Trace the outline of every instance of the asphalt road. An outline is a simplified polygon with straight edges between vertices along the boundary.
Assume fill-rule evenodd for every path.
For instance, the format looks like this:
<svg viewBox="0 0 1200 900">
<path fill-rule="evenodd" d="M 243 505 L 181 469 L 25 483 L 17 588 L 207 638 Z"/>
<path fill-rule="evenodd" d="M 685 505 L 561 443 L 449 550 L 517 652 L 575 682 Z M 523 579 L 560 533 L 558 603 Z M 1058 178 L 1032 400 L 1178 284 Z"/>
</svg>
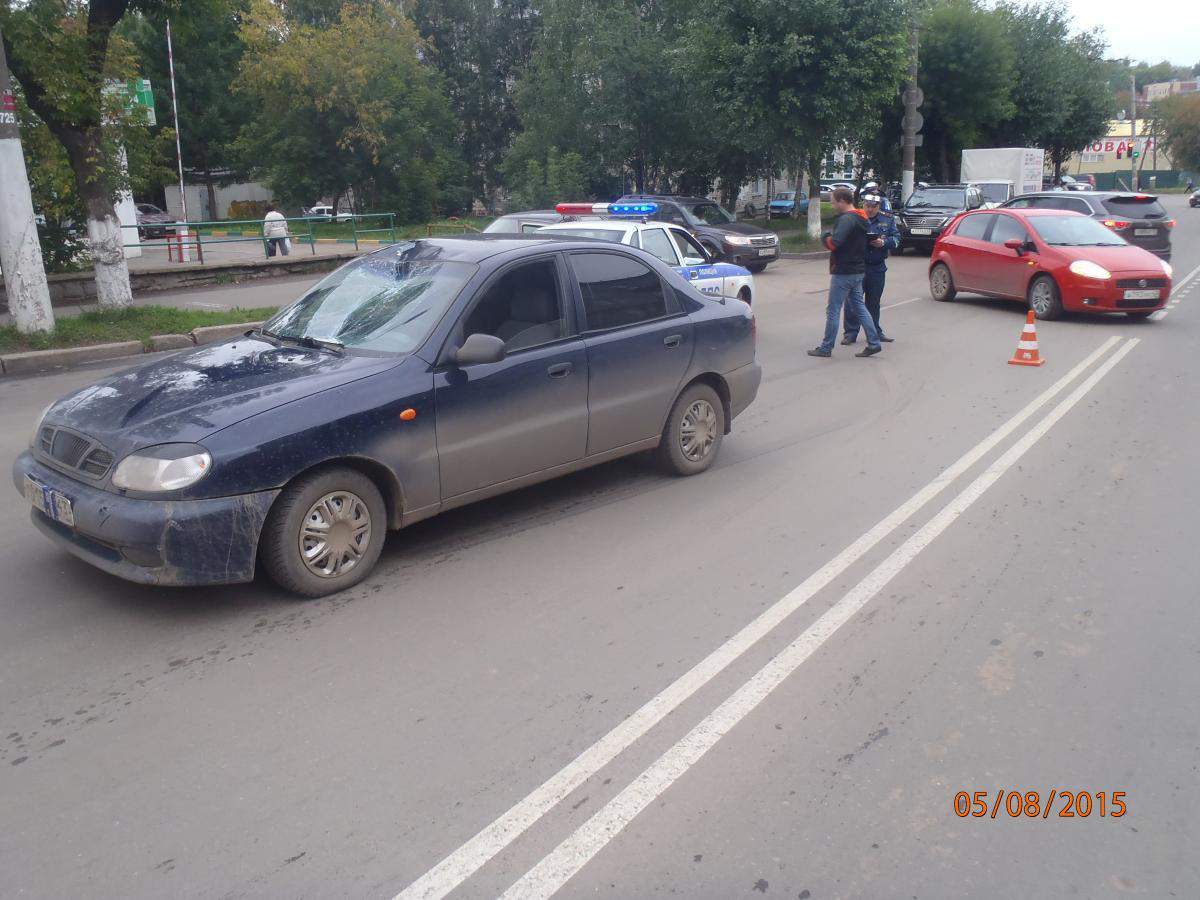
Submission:
<svg viewBox="0 0 1200 900">
<path fill-rule="evenodd" d="M 1200 882 L 1200 643 L 1200 556 L 1196 555 L 1200 273 L 1175 292 L 1179 303 L 1154 321 L 1073 317 L 1039 326 L 1043 368 L 1008 367 L 1024 318 L 1020 305 L 966 298 L 944 305 L 928 299 L 923 258 L 893 261 L 883 325 L 897 340 L 875 359 L 805 357 L 822 330 L 825 275 L 819 262 L 781 262 L 759 277 L 759 351 L 765 384 L 705 476 L 666 479 L 640 460 L 625 460 L 435 518 L 391 537 L 377 572 L 357 589 L 322 601 L 296 602 L 263 582 L 225 589 L 159 590 L 124 584 L 62 554 L 35 531 L 11 488 L 0 516 L 0 799 L 0 894 L 7 897 L 242 897 L 545 896 L 830 897 L 1104 896 L 1193 897 Z M 45 403 L 111 368 L 0 382 L 0 461 L 6 472 Z M 1176 283 L 1200 267 L 1200 213 L 1174 198 Z M 997 791 L 1057 793 L 1052 816 L 1010 816 Z M 986 791 L 987 815 L 961 818 L 953 810 L 956 792 Z M 1062 791 L 1091 793 L 1090 816 L 1061 817 Z M 1112 791 L 1124 791 L 1125 814 L 1115 818 Z"/>
</svg>

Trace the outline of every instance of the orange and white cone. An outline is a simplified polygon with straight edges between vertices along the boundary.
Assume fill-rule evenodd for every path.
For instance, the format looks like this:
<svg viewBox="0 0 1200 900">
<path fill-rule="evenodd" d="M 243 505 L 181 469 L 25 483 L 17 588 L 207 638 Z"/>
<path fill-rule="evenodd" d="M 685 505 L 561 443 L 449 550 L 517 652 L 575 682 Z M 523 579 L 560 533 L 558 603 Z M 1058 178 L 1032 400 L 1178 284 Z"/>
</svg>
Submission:
<svg viewBox="0 0 1200 900">
<path fill-rule="evenodd" d="M 1018 343 L 1018 347 L 1013 357 L 1009 361 L 1009 365 L 1036 366 L 1042 366 L 1046 360 L 1040 359 L 1035 324 L 1035 314 L 1031 309 L 1027 315 L 1027 320 Z"/>
</svg>

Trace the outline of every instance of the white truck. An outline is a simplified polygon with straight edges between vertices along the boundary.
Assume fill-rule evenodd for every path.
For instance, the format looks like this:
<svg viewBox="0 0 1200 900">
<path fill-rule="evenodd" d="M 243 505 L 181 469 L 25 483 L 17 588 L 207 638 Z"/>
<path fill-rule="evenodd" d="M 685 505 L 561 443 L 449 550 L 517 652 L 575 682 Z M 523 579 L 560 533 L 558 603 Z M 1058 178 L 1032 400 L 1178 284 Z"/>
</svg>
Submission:
<svg viewBox="0 0 1200 900">
<path fill-rule="evenodd" d="M 979 187 L 984 196 L 986 207 L 993 208 L 1017 195 L 1041 191 L 1045 158 L 1044 150 L 1032 148 L 980 148 L 962 150 L 961 181 Z"/>
</svg>

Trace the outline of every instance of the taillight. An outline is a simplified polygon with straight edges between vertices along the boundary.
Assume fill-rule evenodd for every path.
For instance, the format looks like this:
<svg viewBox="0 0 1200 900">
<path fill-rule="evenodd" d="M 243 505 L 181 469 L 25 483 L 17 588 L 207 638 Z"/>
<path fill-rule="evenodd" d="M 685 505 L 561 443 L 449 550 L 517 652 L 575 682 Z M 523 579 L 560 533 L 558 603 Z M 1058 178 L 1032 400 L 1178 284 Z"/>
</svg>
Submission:
<svg viewBox="0 0 1200 900">
<path fill-rule="evenodd" d="M 1166 220 L 1165 224 L 1168 229 L 1173 229 L 1176 225 L 1176 219 L 1170 219 Z"/>
<path fill-rule="evenodd" d="M 1107 227 L 1114 230 L 1122 230 L 1128 228 L 1132 224 L 1130 221 L 1109 219 L 1108 220 L 1104 220 L 1102 224 Z"/>
</svg>

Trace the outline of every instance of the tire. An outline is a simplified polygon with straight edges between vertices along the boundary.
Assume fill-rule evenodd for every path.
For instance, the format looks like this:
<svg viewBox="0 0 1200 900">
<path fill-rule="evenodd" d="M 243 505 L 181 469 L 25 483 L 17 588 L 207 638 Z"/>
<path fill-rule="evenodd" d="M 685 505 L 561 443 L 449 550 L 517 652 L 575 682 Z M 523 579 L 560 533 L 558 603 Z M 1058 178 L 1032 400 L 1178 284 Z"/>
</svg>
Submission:
<svg viewBox="0 0 1200 900">
<path fill-rule="evenodd" d="M 677 399 L 668 418 L 657 453 L 658 463 L 668 473 L 683 476 L 699 474 L 711 466 L 719 451 L 725 431 L 725 409 L 717 393 L 705 383 L 694 383 L 683 391 Z M 691 430 L 690 444 L 686 433 Z M 695 427 L 702 424 L 702 430 Z"/>
<path fill-rule="evenodd" d="M 752 305 L 752 296 L 749 287 L 743 287 L 738 294 L 738 299 L 744 302 L 748 305 Z"/>
<path fill-rule="evenodd" d="M 337 467 L 300 476 L 287 485 L 276 500 L 263 527 L 259 550 L 260 560 L 271 579 L 286 590 L 308 597 L 320 597 L 351 587 L 367 576 L 378 561 L 387 531 L 386 507 L 380 491 L 368 477 L 354 469 Z M 328 534 L 330 522 L 336 529 L 334 553 L 317 554 L 306 562 L 303 547 L 319 547 L 320 537 L 305 537 L 306 525 L 311 524 L 310 535 Z M 365 536 L 357 533 L 365 524 Z"/>
<path fill-rule="evenodd" d="M 761 263 L 747 263 L 746 268 L 752 273 L 757 274 L 763 272 L 767 267 L 768 263 L 765 262 Z"/>
<path fill-rule="evenodd" d="M 952 274 L 946 264 L 939 262 L 932 267 L 929 277 L 931 294 L 934 300 L 945 302 L 954 300 L 957 293 Z"/>
<path fill-rule="evenodd" d="M 1140 310 L 1136 311 L 1126 311 L 1125 315 L 1131 319 L 1136 319 L 1140 320 L 1149 318 L 1156 310 Z"/>
<path fill-rule="evenodd" d="M 1032 280 L 1027 291 L 1027 301 L 1029 308 L 1033 310 L 1037 319 L 1046 320 L 1053 320 L 1059 318 L 1063 311 L 1060 291 L 1052 277 L 1045 275 L 1039 275 Z"/>
</svg>

